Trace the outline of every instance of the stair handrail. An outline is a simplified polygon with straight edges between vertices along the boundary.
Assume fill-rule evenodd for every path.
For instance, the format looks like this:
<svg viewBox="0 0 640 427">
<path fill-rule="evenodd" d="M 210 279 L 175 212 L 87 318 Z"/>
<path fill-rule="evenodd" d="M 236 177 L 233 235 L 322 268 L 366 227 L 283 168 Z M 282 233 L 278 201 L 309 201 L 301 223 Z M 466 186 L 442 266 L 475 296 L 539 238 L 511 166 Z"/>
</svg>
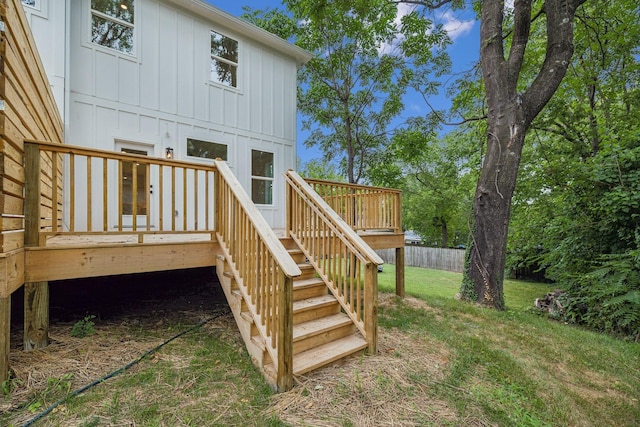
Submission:
<svg viewBox="0 0 640 427">
<path fill-rule="evenodd" d="M 289 254 L 226 163 L 217 158 L 214 162 L 217 171 L 216 190 L 216 212 L 215 219 L 217 239 L 244 300 L 251 314 L 255 326 L 264 341 L 264 346 L 273 362 L 276 376 L 276 386 L 278 390 L 287 390 L 292 387 L 293 379 L 293 278 L 301 275 L 301 270 Z"/>
<path fill-rule="evenodd" d="M 375 353 L 377 346 L 377 266 L 383 264 L 383 260 L 313 189 L 310 185 L 293 170 L 288 170 L 284 177 L 288 185 L 287 204 L 287 234 L 295 240 L 318 274 L 323 278 L 342 307 L 368 342 L 370 352 Z M 326 239 L 338 239 L 349 256 L 339 249 L 340 254 L 327 253 L 333 244 L 319 242 L 321 234 Z M 319 221 L 306 227 L 294 222 L 304 221 L 311 211 L 316 214 Z M 298 212 L 294 206 L 295 197 L 303 199 L 310 212 Z M 359 261 L 364 267 L 364 294 L 362 299 L 360 291 L 361 282 Z M 353 280 L 347 279 L 350 284 L 346 287 L 343 275 L 357 275 L 355 290 Z M 331 263 L 331 257 L 350 259 L 351 263 L 339 261 L 337 266 Z M 312 236 L 319 236 L 315 241 Z M 312 225 L 315 229 L 311 230 Z"/>
</svg>

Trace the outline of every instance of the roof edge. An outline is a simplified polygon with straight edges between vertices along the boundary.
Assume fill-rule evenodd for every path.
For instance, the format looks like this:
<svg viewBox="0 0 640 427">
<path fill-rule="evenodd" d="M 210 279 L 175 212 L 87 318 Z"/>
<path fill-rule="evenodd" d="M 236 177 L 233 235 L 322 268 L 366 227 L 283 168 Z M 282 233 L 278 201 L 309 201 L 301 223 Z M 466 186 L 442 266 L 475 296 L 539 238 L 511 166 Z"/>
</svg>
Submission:
<svg viewBox="0 0 640 427">
<path fill-rule="evenodd" d="M 166 0 L 172 3 L 178 5 L 202 17 L 232 29 L 237 29 L 238 32 L 247 36 L 263 44 L 271 47 L 285 54 L 294 58 L 299 65 L 303 65 L 307 62 L 312 59 L 314 55 L 306 50 L 287 41 L 257 26 L 232 15 L 220 9 L 201 0 Z"/>
</svg>

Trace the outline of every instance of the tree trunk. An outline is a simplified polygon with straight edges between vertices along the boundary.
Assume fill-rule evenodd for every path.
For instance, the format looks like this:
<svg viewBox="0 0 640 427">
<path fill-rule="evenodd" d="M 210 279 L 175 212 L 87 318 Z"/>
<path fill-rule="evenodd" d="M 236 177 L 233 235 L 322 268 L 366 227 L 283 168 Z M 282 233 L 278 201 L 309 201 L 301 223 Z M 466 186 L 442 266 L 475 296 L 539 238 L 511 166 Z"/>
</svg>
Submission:
<svg viewBox="0 0 640 427">
<path fill-rule="evenodd" d="M 465 283 L 462 291 L 465 298 L 501 310 L 505 308 L 503 294 L 503 279 L 506 256 L 506 249 L 512 196 L 514 191 L 523 144 L 525 132 L 522 128 L 511 133 L 511 129 L 519 129 L 512 119 L 493 124 L 488 127 L 487 155 L 476 190 L 474 201 L 472 240 L 469 253 L 468 266 L 465 273 Z"/>
<path fill-rule="evenodd" d="M 448 229 L 446 220 L 444 218 L 440 218 L 442 238 L 441 245 L 442 248 L 447 248 L 448 246 Z"/>
<path fill-rule="evenodd" d="M 521 155 L 527 129 L 557 89 L 568 67 L 573 51 L 573 23 L 576 8 L 586 0 L 546 0 L 543 9 L 545 15 L 547 43 L 545 59 L 531 85 L 523 92 L 518 83 L 530 34 L 532 14 L 532 2 L 528 0 L 515 0 L 512 20 L 511 45 L 505 44 L 503 31 L 504 17 L 504 0 L 484 0 L 482 4 L 480 37 L 481 41 L 480 57 L 486 92 L 487 116 L 487 149 L 475 194 L 471 244 L 460 295 L 464 299 L 471 300 L 496 309 L 504 309 L 503 282 L 511 202 L 516 183 Z M 505 46 L 509 46 L 509 52 L 505 57 Z"/>
</svg>

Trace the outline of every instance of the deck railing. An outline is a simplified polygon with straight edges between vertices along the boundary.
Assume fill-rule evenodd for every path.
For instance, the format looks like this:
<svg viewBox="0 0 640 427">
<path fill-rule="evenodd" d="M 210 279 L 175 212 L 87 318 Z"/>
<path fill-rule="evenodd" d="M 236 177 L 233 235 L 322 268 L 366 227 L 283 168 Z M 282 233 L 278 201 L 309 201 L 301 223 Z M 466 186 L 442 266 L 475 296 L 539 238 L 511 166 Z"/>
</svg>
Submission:
<svg viewBox="0 0 640 427">
<path fill-rule="evenodd" d="M 287 184 L 287 232 L 298 244 L 319 275 L 324 279 L 344 310 L 350 317 L 368 342 L 370 352 L 375 352 L 377 347 L 377 265 L 382 264 L 382 260 L 332 208 L 314 190 L 308 183 L 293 171 L 288 171 L 285 177 Z"/>
<path fill-rule="evenodd" d="M 255 325 L 265 340 L 265 346 L 276 369 L 276 382 L 278 390 L 287 390 L 292 387 L 293 369 L 293 278 L 302 273 L 271 228 L 266 222 L 241 185 L 224 162 L 217 160 L 215 164 L 218 171 L 216 186 L 217 195 L 216 199 L 217 237 L 238 287 L 244 298 L 253 317 Z"/>
<path fill-rule="evenodd" d="M 355 230 L 392 230 L 397 233 L 402 232 L 401 219 L 401 190 L 379 187 L 375 187 L 313 179 L 304 179 L 314 191 L 319 194 L 332 209 Z"/>
<path fill-rule="evenodd" d="M 25 141 L 25 229 L 31 246 L 44 246 L 49 237 L 60 235 L 136 235 L 138 243 L 144 243 L 145 236 L 152 234 L 205 234 L 217 240 L 252 316 L 276 372 L 276 384 L 279 390 L 291 389 L 293 378 L 293 278 L 301 274 L 300 270 L 224 161 L 217 160 L 210 164 L 200 164 L 37 141 Z"/>
<path fill-rule="evenodd" d="M 44 245 L 48 237 L 58 235 L 137 235 L 138 242 L 142 243 L 146 234 L 182 234 L 193 233 L 214 235 L 214 179 L 216 171 L 213 164 L 199 164 L 117 152 L 97 150 L 74 146 L 36 141 L 25 141 L 25 167 L 26 203 L 34 205 L 24 209 L 31 214 L 24 219 L 39 234 L 38 245 Z"/>
</svg>

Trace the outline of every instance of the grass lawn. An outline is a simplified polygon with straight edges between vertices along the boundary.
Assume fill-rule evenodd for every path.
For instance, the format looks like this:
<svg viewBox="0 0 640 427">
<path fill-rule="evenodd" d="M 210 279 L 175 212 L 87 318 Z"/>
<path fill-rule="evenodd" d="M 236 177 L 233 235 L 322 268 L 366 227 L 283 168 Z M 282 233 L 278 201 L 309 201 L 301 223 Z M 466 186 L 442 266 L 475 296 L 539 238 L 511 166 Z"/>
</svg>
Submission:
<svg viewBox="0 0 640 427">
<path fill-rule="evenodd" d="M 379 353 L 352 357 L 297 379 L 293 390 L 275 396 L 265 384 L 259 372 L 252 365 L 230 315 L 219 319 L 173 341 L 129 370 L 73 398 L 33 425 L 38 426 L 229 426 L 379 426 L 625 426 L 640 425 L 640 345 L 553 321 L 528 310 L 534 299 L 553 289 L 543 284 L 514 281 L 505 281 L 506 311 L 499 312 L 455 300 L 462 274 L 406 267 L 406 300 L 395 298 L 395 266 L 386 264 L 379 278 Z M 201 305 L 195 310 L 176 310 L 175 299 L 164 303 L 154 298 L 148 310 L 106 322 L 96 318 L 96 334 L 83 340 L 68 336 L 71 324 L 53 326 L 55 345 L 41 352 L 12 353 L 12 363 L 18 375 L 8 396 L 0 399 L 0 426 L 20 425 L 69 392 L 129 362 L 151 347 L 211 315 L 210 293 L 182 296 Z M 60 366 L 46 371 L 47 363 L 60 362 Z M 41 385 L 28 384 L 40 378 Z"/>
<path fill-rule="evenodd" d="M 405 267 L 405 293 L 421 299 L 440 298 L 453 298 L 460 289 L 463 274 L 446 271 L 412 267 Z M 521 310 L 532 306 L 535 298 L 544 296 L 548 292 L 554 289 L 553 285 L 531 282 L 512 280 L 505 280 L 504 285 L 505 300 L 508 310 Z M 385 264 L 382 272 L 378 277 L 380 292 L 395 292 L 395 264 Z"/>
</svg>

